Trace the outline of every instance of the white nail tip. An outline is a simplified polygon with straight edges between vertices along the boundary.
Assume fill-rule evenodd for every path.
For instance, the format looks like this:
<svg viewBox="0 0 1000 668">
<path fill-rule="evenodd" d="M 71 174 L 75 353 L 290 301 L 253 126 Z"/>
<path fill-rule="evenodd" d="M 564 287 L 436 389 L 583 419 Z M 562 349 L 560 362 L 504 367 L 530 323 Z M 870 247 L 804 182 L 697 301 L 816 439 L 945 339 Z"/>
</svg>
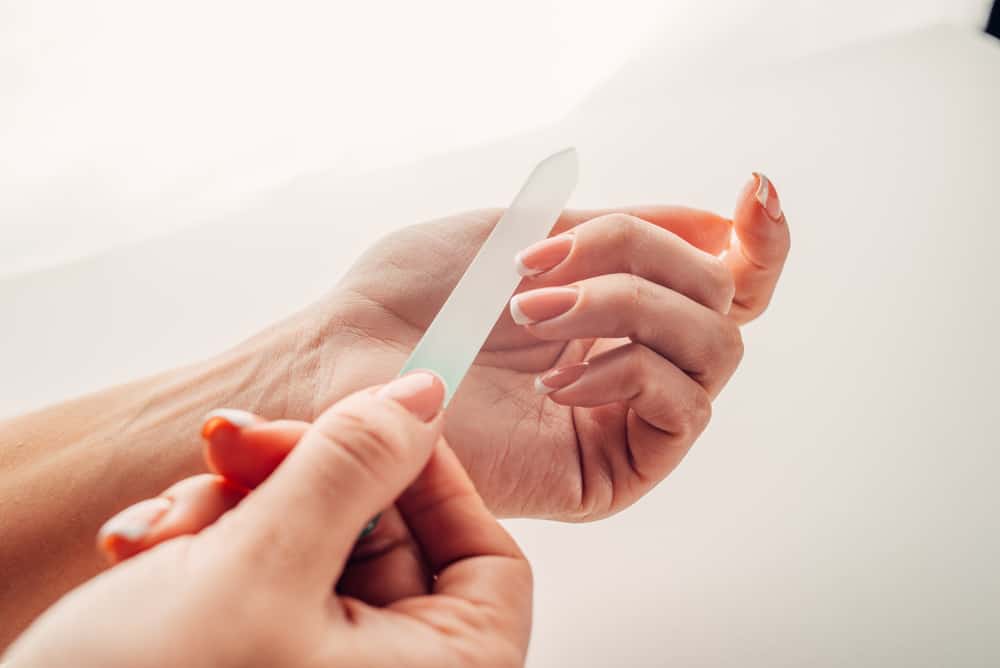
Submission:
<svg viewBox="0 0 1000 668">
<path fill-rule="evenodd" d="M 525 277 L 531 277 L 543 273 L 543 270 L 528 267 L 523 263 L 520 253 L 515 258 L 515 264 L 518 275 Z"/>
<path fill-rule="evenodd" d="M 759 173 L 755 173 L 758 178 L 759 182 L 755 195 L 755 197 L 761 206 L 766 210 L 770 192 L 770 184 L 768 179 L 764 174 L 757 172 Z"/>
<path fill-rule="evenodd" d="M 519 295 L 516 295 L 511 299 L 509 307 L 511 315 L 515 323 L 519 325 L 533 324 L 534 320 L 525 314 L 519 305 Z"/>
<path fill-rule="evenodd" d="M 253 414 L 239 409 L 222 408 L 213 410 L 206 415 L 203 421 L 218 417 L 240 428 L 249 426 L 255 422 L 255 418 Z"/>
<path fill-rule="evenodd" d="M 100 533 L 105 536 L 110 535 L 118 536 L 130 541 L 137 541 L 148 533 L 153 523 L 159 519 L 172 506 L 172 501 L 162 497 L 141 501 L 112 518 L 101 528 Z"/>
<path fill-rule="evenodd" d="M 541 376 L 537 376 L 534 380 L 534 389 L 537 394 L 541 395 L 545 395 L 555 391 L 556 388 L 552 388 L 546 385 L 542 380 Z"/>
<path fill-rule="evenodd" d="M 103 533 L 107 535 L 113 535 L 121 537 L 129 541 L 136 541 L 142 538 L 149 530 L 149 524 L 129 522 L 125 520 L 113 521 L 109 527 L 105 529 Z"/>
</svg>

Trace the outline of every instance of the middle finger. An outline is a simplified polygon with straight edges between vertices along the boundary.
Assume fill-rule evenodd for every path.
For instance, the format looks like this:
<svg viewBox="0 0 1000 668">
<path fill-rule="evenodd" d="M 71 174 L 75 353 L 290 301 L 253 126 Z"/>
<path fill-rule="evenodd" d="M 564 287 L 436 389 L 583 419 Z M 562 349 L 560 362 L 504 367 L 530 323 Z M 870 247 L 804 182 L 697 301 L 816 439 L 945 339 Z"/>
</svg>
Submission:
<svg viewBox="0 0 1000 668">
<path fill-rule="evenodd" d="M 520 252 L 516 258 L 517 269 L 526 279 L 524 286 L 531 288 L 564 284 L 595 276 L 617 273 L 632 274 L 672 289 L 713 310 L 724 313 L 729 311 L 735 290 L 732 274 L 720 259 L 697 248 L 672 232 L 636 217 L 624 214 L 610 214 L 595 218 L 579 225 L 570 231 L 539 242 Z"/>
<path fill-rule="evenodd" d="M 672 290 L 632 274 L 611 274 L 582 280 L 568 286 L 537 289 L 515 295 L 510 302 L 511 315 L 516 323 L 524 326 L 533 335 L 542 340 L 561 340 L 626 337 L 647 346 L 686 372 L 714 397 L 735 369 L 742 355 L 742 343 L 738 327 L 726 317 Z"/>
</svg>

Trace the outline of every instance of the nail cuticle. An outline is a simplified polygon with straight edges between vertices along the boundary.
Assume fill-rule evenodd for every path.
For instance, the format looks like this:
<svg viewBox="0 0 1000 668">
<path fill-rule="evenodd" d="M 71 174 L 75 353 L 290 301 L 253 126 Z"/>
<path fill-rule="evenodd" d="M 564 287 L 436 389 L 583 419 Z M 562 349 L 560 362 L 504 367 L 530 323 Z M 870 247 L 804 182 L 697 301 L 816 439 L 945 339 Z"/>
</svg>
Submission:
<svg viewBox="0 0 1000 668">
<path fill-rule="evenodd" d="M 572 310 L 579 300 L 579 289 L 575 286 L 541 288 L 516 295 L 510 301 L 509 308 L 511 316 L 515 323 L 519 325 L 530 325 L 554 319 Z"/>
</svg>

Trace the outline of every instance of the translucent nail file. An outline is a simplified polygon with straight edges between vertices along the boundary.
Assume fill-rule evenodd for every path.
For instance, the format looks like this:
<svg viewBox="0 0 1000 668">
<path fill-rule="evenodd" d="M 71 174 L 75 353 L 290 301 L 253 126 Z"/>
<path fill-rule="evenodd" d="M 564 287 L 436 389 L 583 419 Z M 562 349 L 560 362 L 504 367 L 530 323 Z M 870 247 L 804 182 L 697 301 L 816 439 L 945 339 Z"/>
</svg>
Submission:
<svg viewBox="0 0 1000 668">
<path fill-rule="evenodd" d="M 400 374 L 419 369 L 431 370 L 441 376 L 446 386 L 445 405 L 449 402 L 476 357 L 521 279 L 515 269 L 515 256 L 518 251 L 546 237 L 563 209 L 577 182 L 578 174 L 578 161 L 575 149 L 569 148 L 548 157 L 537 165 L 495 227 L 407 360 Z"/>
</svg>

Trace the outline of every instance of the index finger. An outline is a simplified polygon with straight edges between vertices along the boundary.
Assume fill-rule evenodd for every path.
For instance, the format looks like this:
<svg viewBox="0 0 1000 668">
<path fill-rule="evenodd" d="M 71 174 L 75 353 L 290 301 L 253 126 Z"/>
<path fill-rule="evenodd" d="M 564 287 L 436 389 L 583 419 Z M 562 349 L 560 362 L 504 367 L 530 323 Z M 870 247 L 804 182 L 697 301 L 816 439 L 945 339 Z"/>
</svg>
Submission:
<svg viewBox="0 0 1000 668">
<path fill-rule="evenodd" d="M 421 370 L 399 377 L 376 391 L 373 387 L 346 397 L 322 413 L 279 467 L 207 537 L 205 542 L 222 541 L 225 551 L 238 560 L 253 559 L 258 578 L 271 577 L 282 580 L 287 587 L 314 592 L 327 590 L 338 576 L 363 527 L 375 515 L 390 504 L 422 470 L 441 431 L 440 409 L 444 398 L 444 385 L 437 376 Z"/>
<path fill-rule="evenodd" d="M 736 289 L 730 316 L 740 324 L 746 323 L 760 315 L 768 305 L 772 297 L 790 247 L 790 238 L 788 226 L 777 192 L 772 183 L 762 174 L 755 174 L 741 193 L 734 217 L 734 239 L 724 259 L 732 272 Z"/>
<path fill-rule="evenodd" d="M 732 230 L 732 222 L 728 219 L 710 212 L 681 206 L 653 205 L 639 205 L 608 209 L 586 210 L 570 210 L 563 212 L 553 228 L 551 235 L 560 234 L 580 224 L 598 217 L 614 213 L 623 213 L 646 221 L 671 232 L 703 251 L 716 255 L 728 247 Z"/>
</svg>

